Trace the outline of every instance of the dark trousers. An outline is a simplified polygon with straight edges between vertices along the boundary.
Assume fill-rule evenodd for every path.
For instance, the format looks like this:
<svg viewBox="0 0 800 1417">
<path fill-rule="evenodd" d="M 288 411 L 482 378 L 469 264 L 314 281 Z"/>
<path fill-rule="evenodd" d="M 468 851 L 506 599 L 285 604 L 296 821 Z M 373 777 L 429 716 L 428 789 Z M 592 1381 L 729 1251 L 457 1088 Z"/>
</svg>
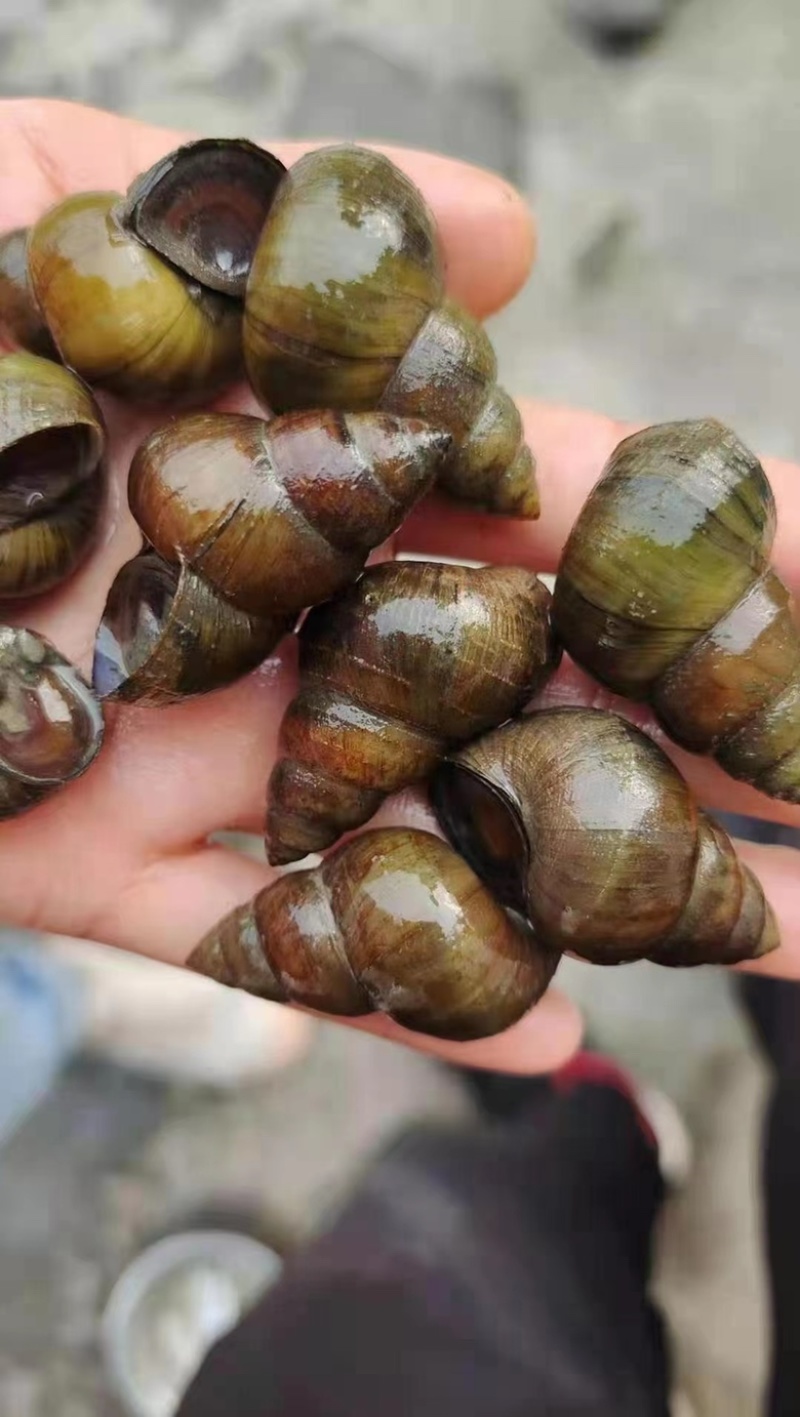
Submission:
<svg viewBox="0 0 800 1417">
<path fill-rule="evenodd" d="M 743 982 L 745 999 L 763 1045 L 774 1066 L 775 1080 L 766 1116 L 763 1163 L 766 1221 L 766 1236 L 772 1306 L 773 1372 L 768 1407 L 769 1417 L 797 1417 L 800 1412 L 800 985 L 753 977 Z"/>
<path fill-rule="evenodd" d="M 283 1279 L 240 1327 L 211 1353 L 180 1410 L 184 1417 L 376 1417 L 667 1417 L 668 1366 L 661 1322 L 647 1296 L 652 1230 L 663 1192 L 655 1155 L 631 1104 L 613 1088 L 583 1083 L 566 1093 L 547 1088 L 514 1123 L 479 1123 L 469 1131 L 419 1130 L 407 1135 L 376 1163 L 333 1228 L 288 1263 Z"/>
</svg>

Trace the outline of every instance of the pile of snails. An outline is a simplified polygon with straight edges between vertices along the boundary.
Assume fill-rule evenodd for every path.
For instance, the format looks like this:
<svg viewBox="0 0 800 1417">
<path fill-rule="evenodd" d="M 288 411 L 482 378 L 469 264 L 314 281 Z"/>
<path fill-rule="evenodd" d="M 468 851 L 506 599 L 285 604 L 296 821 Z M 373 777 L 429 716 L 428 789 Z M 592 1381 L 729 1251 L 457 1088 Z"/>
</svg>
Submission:
<svg viewBox="0 0 800 1417">
<path fill-rule="evenodd" d="M 142 547 L 114 579 L 96 638 L 92 690 L 51 645 L 29 630 L 0 628 L 0 816 L 30 808 L 90 766 L 116 702 L 163 706 L 231 684 L 262 662 L 288 632 L 299 640 L 299 687 L 284 716 L 267 795 L 266 852 L 276 867 L 333 848 L 320 865 L 284 874 L 219 924 L 194 951 L 189 965 L 225 983 L 343 1016 L 382 1011 L 408 1027 L 458 1040 L 492 1034 L 514 1023 L 545 991 L 564 951 L 604 964 L 647 958 L 668 966 L 739 962 L 778 946 L 773 911 L 723 829 L 697 807 L 679 771 L 651 739 L 617 714 L 581 709 L 523 711 L 558 668 L 563 650 L 617 694 L 649 702 L 668 735 L 772 796 L 800 804 L 800 633 L 788 591 L 769 566 L 776 507 L 762 466 L 728 429 L 711 420 L 661 425 L 632 435 L 616 449 L 585 505 L 564 549 L 553 596 L 529 570 L 418 562 L 367 563 L 433 485 L 481 509 L 526 518 L 540 513 L 534 468 L 516 408 L 496 382 L 496 359 L 484 331 L 447 298 L 435 223 L 420 193 L 386 157 L 360 147 L 321 148 L 287 171 L 278 159 L 245 141 L 203 140 L 172 152 L 122 194 L 69 196 L 29 229 L 0 237 L 0 330 L 22 351 L 0 359 L 0 596 L 31 597 L 64 582 L 89 555 L 103 521 L 108 436 L 93 388 L 134 401 L 180 409 L 143 441 L 129 467 L 128 498 Z M 442 834 L 399 828 L 361 830 L 391 793 L 425 782 Z M 266 416 L 190 411 L 246 375 Z"/>
</svg>

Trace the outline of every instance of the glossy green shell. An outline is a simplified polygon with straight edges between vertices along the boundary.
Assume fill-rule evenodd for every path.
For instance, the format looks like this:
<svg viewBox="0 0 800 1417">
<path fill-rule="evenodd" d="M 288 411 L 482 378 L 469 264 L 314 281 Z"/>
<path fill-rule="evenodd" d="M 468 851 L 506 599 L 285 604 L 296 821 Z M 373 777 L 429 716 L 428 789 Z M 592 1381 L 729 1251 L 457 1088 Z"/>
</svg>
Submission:
<svg viewBox="0 0 800 1417">
<path fill-rule="evenodd" d="M 496 356 L 482 327 L 465 311 L 444 298 L 444 272 L 434 219 L 419 191 L 389 159 L 375 151 L 354 147 L 332 147 L 309 153 L 290 170 L 278 189 L 253 260 L 245 302 L 244 345 L 249 378 L 260 401 L 275 412 L 314 407 L 383 411 L 422 418 L 454 436 L 454 448 L 438 479 L 451 495 L 509 516 L 536 517 L 539 509 L 534 463 L 525 443 L 520 415 L 509 396 L 496 384 Z"/>
<path fill-rule="evenodd" d="M 773 496 L 762 466 L 732 432 L 713 420 L 660 425 L 632 435 L 617 448 L 569 536 L 557 578 L 554 600 L 555 626 L 570 655 L 604 684 L 627 697 L 649 700 L 672 737 L 693 751 L 714 753 L 728 771 L 773 795 L 800 802 L 800 636 L 789 593 L 769 566 L 777 516 Z"/>
</svg>

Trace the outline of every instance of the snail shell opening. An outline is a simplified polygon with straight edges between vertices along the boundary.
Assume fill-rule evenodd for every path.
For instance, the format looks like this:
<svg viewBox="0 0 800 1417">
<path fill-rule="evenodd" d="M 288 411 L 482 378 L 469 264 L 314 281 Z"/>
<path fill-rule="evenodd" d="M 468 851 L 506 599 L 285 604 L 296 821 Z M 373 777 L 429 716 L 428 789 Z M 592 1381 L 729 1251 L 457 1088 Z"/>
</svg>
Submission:
<svg viewBox="0 0 800 1417">
<path fill-rule="evenodd" d="M 204 139 L 186 145 L 164 157 L 134 183 L 121 210 L 121 220 L 138 238 L 190 278 L 217 292 L 243 299 L 254 250 L 286 168 L 276 156 L 245 140 Z"/>
<path fill-rule="evenodd" d="M 491 785 L 464 765 L 446 759 L 439 766 L 430 786 L 431 801 L 441 824 L 452 844 L 505 907 L 525 918 L 528 909 L 521 886 L 527 872 L 528 848 L 523 825 L 512 804 Z"/>
<path fill-rule="evenodd" d="M 237 608 L 216 592 L 213 586 L 183 560 L 169 561 L 148 547 L 121 568 L 110 590 L 96 638 L 92 684 L 101 698 L 154 704 L 174 702 L 186 696 L 221 689 L 251 671 L 271 653 L 282 636 L 292 627 L 294 617 L 281 614 L 259 617 Z"/>
<path fill-rule="evenodd" d="M 92 676 L 94 688 L 101 698 L 111 697 L 128 680 L 146 665 L 158 645 L 170 616 L 181 569 L 169 564 L 153 553 L 143 553 L 124 565 L 113 584 L 96 638 Z"/>
</svg>

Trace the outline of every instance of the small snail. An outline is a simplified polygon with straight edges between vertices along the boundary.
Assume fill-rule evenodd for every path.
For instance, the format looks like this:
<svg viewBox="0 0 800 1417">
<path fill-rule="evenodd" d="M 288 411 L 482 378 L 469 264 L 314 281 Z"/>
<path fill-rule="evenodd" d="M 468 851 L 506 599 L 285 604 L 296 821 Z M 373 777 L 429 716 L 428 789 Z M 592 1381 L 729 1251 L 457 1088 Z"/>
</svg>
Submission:
<svg viewBox="0 0 800 1417">
<path fill-rule="evenodd" d="M 416 420 L 375 413 L 347 415 L 311 411 L 288 415 L 270 422 L 238 414 L 189 415 L 169 423 L 149 437 L 135 454 L 129 477 L 129 505 L 147 541 L 146 551 L 122 568 L 111 590 L 96 644 L 94 683 L 100 695 L 155 703 L 227 684 L 263 660 L 305 607 L 332 596 L 360 574 L 371 550 L 387 538 L 431 483 L 450 439 Z"/>
<path fill-rule="evenodd" d="M 539 515 L 533 459 L 524 441 L 520 416 L 509 396 L 496 385 L 496 358 L 486 334 L 472 317 L 444 298 L 444 273 L 434 219 L 419 191 L 393 163 L 379 153 L 356 147 L 327 147 L 304 156 L 280 183 L 255 252 L 245 299 L 245 355 L 250 380 L 259 399 L 278 412 L 303 407 L 375 408 L 425 419 L 453 434 L 454 447 L 438 481 L 452 494 L 495 511 L 527 518 Z"/>
<path fill-rule="evenodd" d="M 289 1001 L 345 1017 L 383 1011 L 406 1027 L 437 1036 L 465 1040 L 500 1032 L 519 1019 L 542 996 L 555 970 L 558 956 L 538 947 L 523 925 L 512 921 L 461 858 L 436 836 L 415 829 L 369 830 L 339 847 L 317 869 L 288 873 L 260 892 L 251 903 L 232 912 L 201 942 L 189 959 L 190 969 L 277 1002 Z"/>
<path fill-rule="evenodd" d="M 44 639 L 30 630 L 0 626 L 0 818 L 9 818 L 35 805 L 87 770 L 102 745 L 103 722 L 99 704 L 77 671 Z"/>
<path fill-rule="evenodd" d="M 47 358 L 58 359 L 57 352 L 34 299 L 28 278 L 27 257 L 28 228 L 17 228 L 0 237 L 0 333 L 11 345 Z"/>
<path fill-rule="evenodd" d="M 84 193 L 67 197 L 32 226 L 27 239 L 28 281 L 53 343 L 66 364 L 91 383 L 147 404 L 207 398 L 241 374 L 241 296 L 254 245 L 284 168 L 278 159 L 243 140 L 207 140 L 189 144 L 163 159 L 135 183 L 125 199 L 116 193 Z"/>
<path fill-rule="evenodd" d="M 572 657 L 617 693 L 649 700 L 670 736 L 692 751 L 712 753 L 728 772 L 776 797 L 800 804 L 800 634 L 788 591 L 769 566 L 776 519 L 774 499 L 762 466 L 733 433 L 714 420 L 659 425 L 633 435 L 618 446 L 573 529 L 563 555 L 554 595 L 554 619 L 559 635 Z"/>
<path fill-rule="evenodd" d="M 0 597 L 19 597 L 43 592 L 67 578 L 85 557 L 96 539 L 105 497 L 105 464 L 106 434 L 102 415 L 88 389 L 71 373 L 54 362 L 28 353 L 0 356 Z"/>
<path fill-rule="evenodd" d="M 437 815 L 450 840 L 504 905 L 526 916 L 543 944 L 607 965 L 647 957 L 663 964 L 732 963 L 766 954 L 779 944 L 776 922 L 756 878 L 739 860 L 726 833 L 698 809 L 683 778 L 658 746 L 623 718 L 603 711 L 565 708 L 534 713 L 490 734 L 441 763 L 433 778 L 431 796 Z"/>
<path fill-rule="evenodd" d="M 338 598 L 311 611 L 300 631 L 300 690 L 283 718 L 278 759 L 270 780 L 266 835 L 269 861 L 279 865 L 327 848 L 343 833 L 369 820 L 386 795 L 427 776 L 448 747 L 471 738 L 517 713 L 556 668 L 558 661 L 549 626 L 550 594 L 531 572 L 515 568 L 473 568 L 420 562 L 374 566 Z"/>
</svg>

